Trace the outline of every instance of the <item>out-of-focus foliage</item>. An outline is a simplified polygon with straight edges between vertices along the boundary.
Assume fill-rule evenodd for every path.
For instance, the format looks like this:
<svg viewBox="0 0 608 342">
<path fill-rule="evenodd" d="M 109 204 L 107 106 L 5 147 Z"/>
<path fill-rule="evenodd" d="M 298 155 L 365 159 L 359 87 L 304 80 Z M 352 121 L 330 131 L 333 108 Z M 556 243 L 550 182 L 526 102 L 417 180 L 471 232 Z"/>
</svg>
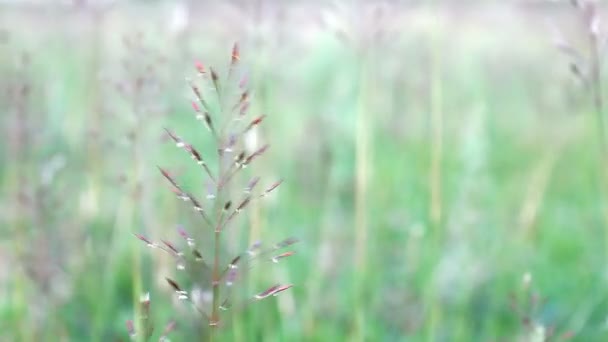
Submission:
<svg viewBox="0 0 608 342">
<path fill-rule="evenodd" d="M 252 291 L 269 282 L 296 284 L 289 292 L 238 312 L 221 336 L 236 341 L 267 340 L 451 340 L 460 341 L 517 340 L 571 334 L 583 341 L 606 340 L 608 220 L 596 123 L 588 93 L 568 71 L 568 59 L 553 46 L 554 25 L 574 44 L 586 45 L 576 14 L 567 3 L 485 2 L 341 2 L 273 1 L 82 3 L 0 4 L 0 126 L 3 142 L 0 152 L 0 340 L 128 340 L 125 321 L 132 318 L 141 294 L 150 292 L 152 318 L 160 329 L 173 318 L 178 322 L 172 340 L 190 340 L 198 331 L 188 323 L 192 309 L 176 301 L 164 278 L 178 272 L 168 259 L 142 246 L 132 232 L 172 239 L 179 224 L 194 232 L 201 222 L 169 192 L 155 165 L 172 165 L 176 171 L 189 169 L 188 155 L 177 153 L 162 131 L 169 126 L 205 150 L 210 142 L 204 127 L 193 120 L 186 81 L 198 59 L 221 67 L 233 42 L 239 41 L 253 91 L 252 111 L 267 115 L 259 139 L 272 145 L 255 171 L 266 179 L 286 179 L 277 193 L 249 209 L 241 235 L 231 237 L 229 247 L 241 251 L 258 236 L 270 242 L 294 235 L 302 241 L 288 263 L 249 280 Z M 199 185 L 201 175 L 186 170 L 181 176 L 188 184 Z"/>
</svg>

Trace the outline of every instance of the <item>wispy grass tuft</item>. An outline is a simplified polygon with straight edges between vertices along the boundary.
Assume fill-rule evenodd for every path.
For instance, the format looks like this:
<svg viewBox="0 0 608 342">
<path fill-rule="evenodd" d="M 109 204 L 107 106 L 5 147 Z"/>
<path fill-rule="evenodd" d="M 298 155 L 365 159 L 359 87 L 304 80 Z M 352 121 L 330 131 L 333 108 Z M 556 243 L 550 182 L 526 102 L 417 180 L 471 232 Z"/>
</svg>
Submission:
<svg viewBox="0 0 608 342">
<path fill-rule="evenodd" d="M 174 277 L 167 276 L 165 280 L 179 301 L 189 304 L 201 323 L 201 338 L 211 340 L 215 338 L 217 328 L 225 325 L 229 316 L 225 312 L 239 310 L 253 302 L 276 296 L 291 288 L 293 284 L 274 284 L 249 295 L 246 299 L 239 302 L 234 288 L 249 274 L 255 271 L 255 266 L 266 263 L 276 264 L 293 255 L 295 251 L 285 250 L 298 241 L 294 238 L 288 238 L 272 245 L 256 242 L 242 252 L 234 254 L 227 248 L 227 239 L 235 237 L 225 233 L 237 228 L 237 220 L 252 202 L 260 200 L 274 193 L 284 180 L 277 180 L 264 185 L 259 176 L 247 175 L 247 167 L 262 158 L 271 145 L 253 146 L 247 143 L 247 135 L 252 134 L 263 121 L 265 116 L 249 116 L 249 108 L 251 99 L 250 90 L 246 88 L 246 75 L 242 72 L 239 47 L 236 43 L 233 48 L 226 76 L 221 78 L 219 71 L 200 62 L 195 63 L 196 77 L 188 82 L 194 97 L 191 104 L 195 120 L 199 121 L 212 137 L 214 148 L 200 149 L 168 128 L 164 130 L 174 145 L 192 159 L 205 181 L 207 191 L 202 195 L 188 189 L 177 174 L 164 167 L 158 167 L 161 176 L 168 183 L 169 189 L 178 199 L 188 203 L 200 217 L 200 229 L 194 233 L 192 229 L 177 228 L 182 243 L 174 243 L 165 239 L 156 242 L 141 234 L 134 235 L 149 247 L 161 250 L 173 258 L 178 274 Z M 133 338 L 143 334 L 145 341 L 152 337 L 148 327 L 150 322 L 141 322 L 139 330 L 132 322 L 127 325 Z M 149 299 L 147 296 L 142 309 L 146 315 L 149 310 Z M 204 242 L 196 241 L 198 236 L 206 236 Z"/>
</svg>

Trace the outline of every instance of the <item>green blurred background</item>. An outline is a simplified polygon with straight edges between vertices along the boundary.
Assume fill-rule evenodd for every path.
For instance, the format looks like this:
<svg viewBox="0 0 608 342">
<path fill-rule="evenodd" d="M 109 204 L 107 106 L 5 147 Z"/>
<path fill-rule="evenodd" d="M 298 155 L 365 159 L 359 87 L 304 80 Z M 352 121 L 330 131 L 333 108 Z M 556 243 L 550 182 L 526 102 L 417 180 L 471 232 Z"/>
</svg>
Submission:
<svg viewBox="0 0 608 342">
<path fill-rule="evenodd" d="M 167 256 L 142 244 L 131 233 L 144 233 L 155 239 L 179 240 L 175 227 L 182 223 L 191 233 L 203 230 L 188 206 L 174 198 L 155 166 L 159 165 L 198 178 L 194 165 L 165 138 L 162 127 L 169 127 L 204 149 L 209 139 L 207 132 L 193 117 L 186 78 L 195 75 L 195 60 L 226 71 L 233 42 L 238 41 L 254 95 L 251 112 L 268 115 L 257 137 L 273 147 L 251 168 L 269 183 L 280 177 L 286 180 L 276 193 L 248 209 L 247 217 L 225 240 L 227 249 L 242 251 L 254 239 L 272 242 L 291 236 L 297 237 L 296 255 L 248 279 L 248 288 L 259 290 L 275 282 L 295 284 L 292 290 L 237 312 L 232 323 L 221 330 L 221 339 L 235 341 L 540 341 L 551 334 L 556 341 L 565 334 L 578 341 L 608 341 L 608 223 L 597 122 L 587 91 L 568 70 L 568 59 L 555 48 L 556 29 L 585 52 L 586 40 L 575 10 L 565 1 L 437 1 L 255 1 L 127 2 L 1 2 L 0 7 L 0 95 L 2 147 L 0 151 L 0 341 L 127 341 L 126 319 L 132 319 L 140 294 L 149 291 L 158 332 L 170 318 L 179 322 L 172 341 L 196 340 L 198 316 L 175 298 L 163 278 L 178 273 Z"/>
</svg>

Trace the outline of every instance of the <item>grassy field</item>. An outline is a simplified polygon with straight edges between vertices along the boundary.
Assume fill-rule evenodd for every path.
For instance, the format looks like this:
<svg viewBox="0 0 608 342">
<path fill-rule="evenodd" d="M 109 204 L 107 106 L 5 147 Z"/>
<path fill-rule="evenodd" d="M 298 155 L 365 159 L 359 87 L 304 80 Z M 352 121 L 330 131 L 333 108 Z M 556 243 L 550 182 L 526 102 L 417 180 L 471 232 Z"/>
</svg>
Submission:
<svg viewBox="0 0 608 342">
<path fill-rule="evenodd" d="M 223 240 L 225 249 L 238 253 L 258 238 L 269 244 L 291 236 L 299 239 L 294 257 L 250 273 L 241 291 L 253 294 L 275 283 L 295 284 L 290 290 L 232 313 L 232 321 L 220 330 L 219 341 L 539 341 L 550 340 L 608 341 L 608 197 L 598 124 L 590 93 L 568 70 L 569 59 L 554 47 L 555 26 L 584 53 L 587 42 L 576 11 L 565 3 L 542 6 L 523 3 L 414 5 L 380 3 L 236 2 L 203 2 L 185 11 L 170 3 L 89 8 L 1 5 L 0 10 L 0 125 L 3 143 L 0 152 L 0 341 L 128 341 L 125 322 L 136 314 L 140 295 L 149 291 L 157 337 L 172 318 L 178 325 L 170 340 L 189 341 L 200 338 L 202 318 L 177 298 L 163 278 L 184 278 L 166 254 L 146 247 L 133 233 L 179 242 L 178 225 L 195 235 L 206 253 L 211 236 L 188 205 L 173 197 L 156 165 L 171 169 L 197 196 L 205 194 L 201 171 L 169 141 L 162 128 L 171 128 L 206 153 L 213 151 L 208 131 L 195 120 L 186 78 L 196 76 L 195 60 L 226 74 L 233 42 L 241 44 L 241 64 L 248 72 L 253 97 L 251 113 L 268 115 L 257 133 L 258 145 L 268 142 L 272 148 L 247 170 L 262 177 L 265 186 L 282 177 L 284 183 L 272 195 L 252 204 Z"/>
</svg>

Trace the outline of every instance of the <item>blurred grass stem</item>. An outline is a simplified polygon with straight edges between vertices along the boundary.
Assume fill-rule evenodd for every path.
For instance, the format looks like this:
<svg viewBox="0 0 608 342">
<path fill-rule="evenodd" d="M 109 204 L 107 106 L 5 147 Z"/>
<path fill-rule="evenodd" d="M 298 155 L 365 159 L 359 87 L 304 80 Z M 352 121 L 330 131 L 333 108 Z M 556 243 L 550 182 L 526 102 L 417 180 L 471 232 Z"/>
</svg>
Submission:
<svg viewBox="0 0 608 342">
<path fill-rule="evenodd" d="M 429 176 L 430 190 L 429 217 L 429 222 L 435 235 L 437 244 L 441 245 L 443 240 L 442 221 L 442 169 L 443 147 L 443 109 L 442 86 L 442 52 L 439 39 L 442 29 L 439 14 L 434 14 L 434 21 L 429 44 L 430 54 L 429 74 L 430 80 L 430 138 L 431 142 L 430 151 L 430 159 L 431 163 Z M 438 339 L 435 334 L 439 329 L 441 318 L 441 305 L 438 301 L 434 281 L 431 277 L 430 295 L 429 301 L 430 309 L 429 336 L 428 341 L 434 341 Z"/>
<path fill-rule="evenodd" d="M 369 100 L 372 96 L 370 92 L 374 89 L 370 84 L 372 77 L 369 70 L 367 56 L 364 52 L 358 55 L 360 61 L 358 78 L 359 92 L 357 96 L 358 100 L 355 131 L 356 153 L 355 196 L 355 228 L 356 232 L 355 241 L 355 261 L 356 285 L 355 289 L 356 303 L 356 334 L 355 340 L 360 341 L 366 340 L 366 325 L 365 304 L 360 302 L 364 299 L 364 285 L 367 277 L 368 247 L 368 215 L 367 211 L 368 205 L 367 201 L 368 195 L 369 169 L 372 162 L 370 155 L 370 136 L 371 132 L 369 115 Z"/>
</svg>

